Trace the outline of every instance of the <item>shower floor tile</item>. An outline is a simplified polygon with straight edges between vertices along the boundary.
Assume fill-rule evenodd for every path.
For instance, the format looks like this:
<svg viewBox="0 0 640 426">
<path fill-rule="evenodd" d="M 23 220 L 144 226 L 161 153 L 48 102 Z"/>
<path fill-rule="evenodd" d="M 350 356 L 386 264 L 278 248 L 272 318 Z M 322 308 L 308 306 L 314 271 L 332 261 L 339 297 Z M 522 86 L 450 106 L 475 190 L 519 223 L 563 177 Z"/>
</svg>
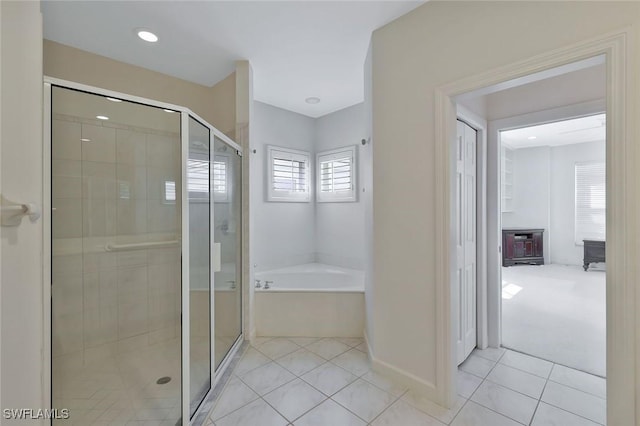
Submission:
<svg viewBox="0 0 640 426">
<path fill-rule="evenodd" d="M 64 359 L 54 358 L 54 373 L 53 382 L 54 408 L 69 408 L 70 418 L 65 420 L 54 420 L 53 425 L 116 425 L 141 424 L 175 425 L 181 414 L 181 365 L 180 340 L 172 339 L 167 341 L 147 346 L 136 351 L 118 353 L 114 350 L 97 359 L 89 359 L 85 356 L 80 364 L 64 366 Z M 167 384 L 156 384 L 157 379 L 164 376 L 172 378 Z M 208 358 L 202 362 L 208 366 Z"/>
</svg>

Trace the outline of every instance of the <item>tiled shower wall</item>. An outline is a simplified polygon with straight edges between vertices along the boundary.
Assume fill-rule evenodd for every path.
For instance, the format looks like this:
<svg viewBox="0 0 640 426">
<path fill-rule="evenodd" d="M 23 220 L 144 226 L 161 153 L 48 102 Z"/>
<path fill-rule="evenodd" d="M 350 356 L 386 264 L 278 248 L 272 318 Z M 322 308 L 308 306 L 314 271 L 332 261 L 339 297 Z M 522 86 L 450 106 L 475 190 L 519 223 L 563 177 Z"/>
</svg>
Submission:
<svg viewBox="0 0 640 426">
<path fill-rule="evenodd" d="M 106 245 L 180 240 L 180 192 L 180 135 L 98 121 L 81 120 L 74 117 L 55 115 L 53 119 L 52 181 L 53 189 L 52 200 L 53 212 L 52 235 L 54 252 L 52 264 L 53 326 L 52 342 L 54 361 L 77 363 L 142 348 L 179 337 L 181 303 L 180 292 L 181 285 L 180 244 L 165 248 L 109 252 Z M 167 182 L 175 182 L 176 195 L 166 194 Z"/>
</svg>

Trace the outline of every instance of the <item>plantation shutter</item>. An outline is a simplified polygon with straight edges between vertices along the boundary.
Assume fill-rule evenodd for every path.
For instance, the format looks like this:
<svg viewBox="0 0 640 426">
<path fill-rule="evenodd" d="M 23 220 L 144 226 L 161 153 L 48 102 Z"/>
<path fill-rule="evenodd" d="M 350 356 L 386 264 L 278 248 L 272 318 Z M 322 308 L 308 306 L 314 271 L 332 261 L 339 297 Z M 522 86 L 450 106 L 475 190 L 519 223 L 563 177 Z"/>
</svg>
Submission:
<svg viewBox="0 0 640 426">
<path fill-rule="evenodd" d="M 309 153 L 292 149 L 268 146 L 269 158 L 269 174 L 268 201 L 309 202 L 310 187 L 309 185 L 310 175 L 310 158 Z"/>
<path fill-rule="evenodd" d="M 187 164 L 188 184 L 188 190 L 190 194 L 208 194 L 209 190 L 209 161 L 189 159 Z"/>
<path fill-rule="evenodd" d="M 338 159 L 325 161 L 321 161 L 320 165 L 321 175 L 321 183 L 320 190 L 324 193 L 351 191 L 353 187 L 353 175 L 352 160 L 350 156 Z"/>
<path fill-rule="evenodd" d="M 584 239 L 599 240 L 605 240 L 606 232 L 606 171 L 604 162 L 590 163 L 578 163 L 575 167 L 575 233 L 576 243 L 582 243 Z"/>
<path fill-rule="evenodd" d="M 335 150 L 318 153 L 317 158 L 317 200 L 321 202 L 333 202 L 356 201 L 356 172 L 355 161 L 356 149 L 354 146 Z"/>
<path fill-rule="evenodd" d="M 223 202 L 228 201 L 229 186 L 228 177 L 228 168 L 229 160 L 227 156 L 217 155 L 214 157 L 212 183 L 213 187 L 214 201 Z"/>
<path fill-rule="evenodd" d="M 307 171 L 306 162 L 299 160 L 283 158 L 274 155 L 273 162 L 273 190 L 276 191 L 299 192 L 306 192 L 307 184 Z"/>
</svg>

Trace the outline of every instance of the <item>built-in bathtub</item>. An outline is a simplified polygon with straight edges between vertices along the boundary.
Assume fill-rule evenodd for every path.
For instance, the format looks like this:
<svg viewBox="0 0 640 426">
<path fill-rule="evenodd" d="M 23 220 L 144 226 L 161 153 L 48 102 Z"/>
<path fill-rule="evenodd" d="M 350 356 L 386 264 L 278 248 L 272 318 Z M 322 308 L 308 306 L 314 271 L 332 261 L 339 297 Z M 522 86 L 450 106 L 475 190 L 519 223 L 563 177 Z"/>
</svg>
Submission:
<svg viewBox="0 0 640 426">
<path fill-rule="evenodd" d="M 359 337 L 363 336 L 365 311 L 364 294 L 364 275 L 362 271 L 314 263 L 256 273 L 254 278 L 261 281 L 262 288 L 255 288 L 256 336 L 300 336 L 323 337 Z M 270 281 L 270 289 L 264 289 L 266 281 Z"/>
</svg>

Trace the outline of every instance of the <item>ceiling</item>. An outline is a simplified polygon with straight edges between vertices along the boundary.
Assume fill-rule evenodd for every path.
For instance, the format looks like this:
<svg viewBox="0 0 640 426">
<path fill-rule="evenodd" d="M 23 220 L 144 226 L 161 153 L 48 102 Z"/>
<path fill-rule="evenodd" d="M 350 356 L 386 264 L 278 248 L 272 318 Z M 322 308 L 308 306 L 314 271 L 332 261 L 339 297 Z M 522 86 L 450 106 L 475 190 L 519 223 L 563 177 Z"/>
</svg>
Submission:
<svg viewBox="0 0 640 426">
<path fill-rule="evenodd" d="M 234 61 L 245 59 L 252 63 L 254 75 L 254 99 L 313 117 L 318 117 L 363 101 L 364 74 L 363 66 L 372 31 L 419 6 L 424 1 L 298 1 L 42 1 L 45 38 L 90 52 L 211 87 L 234 71 Z M 133 31 L 138 28 L 146 28 L 158 34 L 159 42 L 151 44 L 138 39 Z M 307 97 L 318 97 L 322 102 L 312 105 L 304 102 Z"/>
<path fill-rule="evenodd" d="M 604 142 L 606 139 L 606 118 L 605 114 L 598 114 L 589 116 L 528 127 L 505 131 L 501 131 L 501 141 L 508 146 L 514 149 L 529 147 L 544 146 L 557 146 L 587 142 L 600 141 Z"/>
</svg>

